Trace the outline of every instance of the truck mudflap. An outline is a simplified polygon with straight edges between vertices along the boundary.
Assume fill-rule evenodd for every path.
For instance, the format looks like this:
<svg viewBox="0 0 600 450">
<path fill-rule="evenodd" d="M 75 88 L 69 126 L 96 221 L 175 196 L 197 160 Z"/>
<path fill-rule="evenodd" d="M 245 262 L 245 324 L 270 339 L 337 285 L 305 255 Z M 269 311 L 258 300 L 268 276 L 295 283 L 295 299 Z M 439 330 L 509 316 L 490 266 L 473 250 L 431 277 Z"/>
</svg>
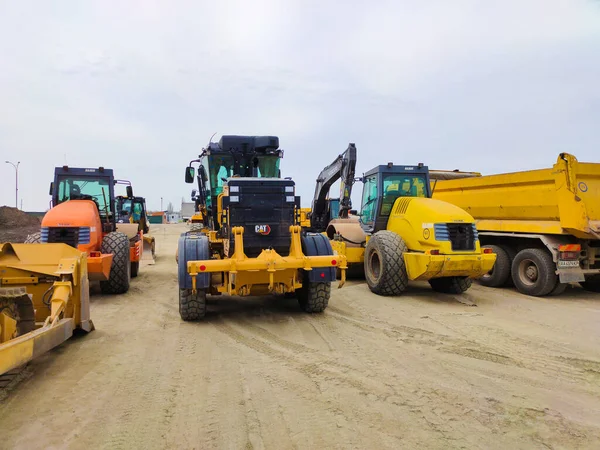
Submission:
<svg viewBox="0 0 600 450">
<path fill-rule="evenodd" d="M 496 255 L 493 253 L 469 254 L 443 255 L 434 255 L 426 253 L 409 252 L 404 254 L 404 258 L 409 280 L 420 280 L 425 281 L 433 278 L 457 276 L 464 276 L 472 278 L 478 278 L 489 272 L 492 268 L 496 260 Z"/>
<path fill-rule="evenodd" d="M 301 227 L 293 224 L 290 228 L 291 236 L 289 256 L 282 256 L 272 249 L 264 249 L 256 258 L 248 258 L 244 252 L 243 237 L 244 227 L 233 227 L 235 250 L 229 259 L 209 259 L 208 248 L 208 238 L 201 236 L 194 238 L 180 238 L 179 257 L 179 271 L 180 288 L 196 290 L 208 288 L 209 273 L 222 272 L 225 280 L 219 291 L 231 295 L 252 295 L 253 288 L 264 284 L 268 292 L 279 293 L 293 292 L 302 287 L 300 271 L 310 272 L 315 270 L 314 280 L 329 282 L 335 279 L 335 268 L 341 269 L 341 279 L 337 287 L 342 288 L 345 282 L 346 256 L 334 254 L 326 238 L 316 240 L 313 235 L 305 244 L 306 255 L 302 249 Z"/>
</svg>

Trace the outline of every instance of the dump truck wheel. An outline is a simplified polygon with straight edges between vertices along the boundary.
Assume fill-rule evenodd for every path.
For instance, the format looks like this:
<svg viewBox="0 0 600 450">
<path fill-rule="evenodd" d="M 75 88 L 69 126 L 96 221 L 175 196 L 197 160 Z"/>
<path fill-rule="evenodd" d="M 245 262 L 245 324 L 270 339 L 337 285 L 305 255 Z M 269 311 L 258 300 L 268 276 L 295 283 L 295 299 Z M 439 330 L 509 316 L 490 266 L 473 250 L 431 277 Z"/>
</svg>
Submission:
<svg viewBox="0 0 600 450">
<path fill-rule="evenodd" d="M 301 289 L 298 294 L 298 301 L 301 307 L 305 312 L 312 313 L 321 313 L 327 308 L 331 291 L 331 282 L 309 282 L 307 276 L 305 276 L 305 280 Z"/>
<path fill-rule="evenodd" d="M 596 276 L 591 278 L 584 282 L 579 283 L 582 288 L 587 291 L 592 292 L 600 292 L 600 277 Z"/>
<path fill-rule="evenodd" d="M 551 255 L 548 251 L 541 249 L 533 248 L 523 250 L 518 253 L 513 261 L 511 271 L 514 284 L 518 291 L 524 294 L 534 296 L 544 296 L 548 294 L 555 288 L 558 278 L 555 272 L 556 268 Z"/>
<path fill-rule="evenodd" d="M 560 283 L 560 281 L 557 281 L 557 283 L 553 289 L 548 295 L 551 296 L 556 296 L 560 295 L 565 292 L 568 286 L 568 283 Z"/>
<path fill-rule="evenodd" d="M 187 321 L 193 321 L 201 319 L 205 316 L 206 310 L 206 292 L 202 290 L 198 290 L 195 295 L 191 289 L 179 289 L 179 310 L 182 320 Z"/>
<path fill-rule="evenodd" d="M 139 273 L 139 269 L 140 265 L 139 261 L 137 262 L 132 262 L 131 265 L 131 278 L 133 278 L 137 277 Z"/>
<path fill-rule="evenodd" d="M 509 275 L 504 285 L 506 287 L 513 287 L 514 283 L 512 277 L 512 261 L 513 263 L 515 256 L 516 258 L 517 251 L 516 249 L 509 245 L 500 245 L 499 247 L 503 249 L 506 253 L 508 257 L 509 261 Z"/>
<path fill-rule="evenodd" d="M 480 283 L 484 286 L 491 287 L 500 287 L 504 286 L 511 275 L 511 263 L 509 255 L 504 248 L 494 245 L 488 245 L 483 248 L 490 248 L 497 256 L 496 261 L 492 269 L 485 275 L 479 279 Z"/>
<path fill-rule="evenodd" d="M 408 282 L 408 277 L 404 260 L 403 255 L 407 250 L 406 244 L 400 236 L 395 233 L 388 231 L 381 231 L 374 234 L 368 242 L 366 247 L 364 259 L 364 270 L 367 283 L 371 291 L 377 294 L 388 296 L 399 295 L 406 289 Z"/>
<path fill-rule="evenodd" d="M 41 232 L 37 232 L 30 235 L 29 234 L 24 242 L 25 243 L 41 243 Z"/>
<path fill-rule="evenodd" d="M 111 232 L 104 237 L 101 247 L 101 254 L 113 254 L 113 258 L 110 272 L 109 279 L 105 281 L 100 281 L 101 292 L 104 294 L 121 294 L 125 293 L 129 290 L 131 274 L 130 252 L 129 245 L 129 240 L 125 234 L 120 232 Z"/>
<path fill-rule="evenodd" d="M 433 290 L 443 293 L 452 294 L 462 294 L 470 288 L 472 284 L 472 280 L 467 277 L 459 277 L 455 276 L 453 277 L 445 277 L 430 279 L 429 283 Z"/>
</svg>

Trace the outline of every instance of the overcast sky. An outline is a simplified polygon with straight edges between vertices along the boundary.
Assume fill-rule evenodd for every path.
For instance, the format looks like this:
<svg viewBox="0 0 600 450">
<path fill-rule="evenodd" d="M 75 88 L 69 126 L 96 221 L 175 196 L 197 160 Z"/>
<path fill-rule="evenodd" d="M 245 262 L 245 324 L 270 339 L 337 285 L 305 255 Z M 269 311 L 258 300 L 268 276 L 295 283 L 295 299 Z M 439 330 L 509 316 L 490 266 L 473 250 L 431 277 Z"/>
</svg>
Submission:
<svg viewBox="0 0 600 450">
<path fill-rule="evenodd" d="M 0 205 L 14 205 L 14 169 L 3 160 L 20 161 L 20 197 L 26 210 L 45 210 L 49 204 L 48 188 L 55 166 L 113 167 L 117 177 L 132 180 L 136 194 L 146 196 L 150 210 L 160 208 L 160 197 L 177 205 L 192 189 L 184 183 L 184 168 L 214 134 L 277 134 L 285 151 L 281 174 L 294 177 L 305 206 L 310 204 L 317 174 L 353 141 L 358 147 L 358 173 L 389 161 L 401 164 L 425 163 L 431 168 L 473 170 L 492 173 L 551 166 L 560 152 L 571 152 L 584 161 L 600 161 L 600 2 L 592 0 L 414 0 L 330 1 L 295 0 L 213 1 L 78 1 L 0 0 Z M 362 188 L 358 185 L 353 197 L 357 206 Z"/>
</svg>

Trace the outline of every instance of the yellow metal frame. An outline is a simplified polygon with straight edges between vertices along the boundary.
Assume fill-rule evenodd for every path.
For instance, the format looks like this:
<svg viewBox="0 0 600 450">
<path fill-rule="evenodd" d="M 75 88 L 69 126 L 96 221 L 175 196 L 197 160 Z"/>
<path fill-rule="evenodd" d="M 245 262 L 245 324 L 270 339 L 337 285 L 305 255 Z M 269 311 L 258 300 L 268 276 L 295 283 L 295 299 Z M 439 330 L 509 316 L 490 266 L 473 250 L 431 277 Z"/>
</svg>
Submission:
<svg viewBox="0 0 600 450">
<path fill-rule="evenodd" d="M 471 254 L 433 255 L 428 252 L 422 253 L 409 252 L 404 254 L 404 259 L 407 271 L 408 278 L 411 280 L 427 280 L 435 278 L 455 276 L 466 276 L 472 278 L 478 278 L 486 274 L 492 269 L 496 259 L 496 255 L 492 253 Z"/>
<path fill-rule="evenodd" d="M 290 226 L 291 238 L 289 256 L 282 256 L 272 249 L 264 249 L 257 258 L 249 258 L 245 255 L 243 240 L 244 227 L 232 227 L 232 233 L 234 234 L 235 250 L 230 258 L 193 261 L 188 261 L 187 270 L 192 278 L 192 289 L 196 292 L 196 276 L 202 273 L 223 273 L 223 282 L 215 287 L 217 292 L 233 295 L 255 295 L 266 292 L 281 294 L 294 291 L 302 287 L 302 281 L 299 269 L 310 271 L 314 268 L 333 267 L 341 269 L 341 279 L 337 287 L 342 288 L 345 282 L 347 264 L 345 255 L 307 256 L 303 254 L 301 244 L 301 227 L 297 225 Z"/>
<path fill-rule="evenodd" d="M 23 288 L 23 293 L 31 297 L 35 311 L 36 330 L 0 343 L 0 374 L 21 366 L 70 338 L 75 328 L 80 328 L 86 331 L 92 331 L 94 327 L 89 315 L 89 286 L 86 254 L 65 244 L 0 244 L 0 271 L 2 275 L 0 282 L 0 288 L 9 286 L 13 288 L 18 285 Z M 49 295 L 48 301 L 44 302 L 44 295 Z"/>
</svg>

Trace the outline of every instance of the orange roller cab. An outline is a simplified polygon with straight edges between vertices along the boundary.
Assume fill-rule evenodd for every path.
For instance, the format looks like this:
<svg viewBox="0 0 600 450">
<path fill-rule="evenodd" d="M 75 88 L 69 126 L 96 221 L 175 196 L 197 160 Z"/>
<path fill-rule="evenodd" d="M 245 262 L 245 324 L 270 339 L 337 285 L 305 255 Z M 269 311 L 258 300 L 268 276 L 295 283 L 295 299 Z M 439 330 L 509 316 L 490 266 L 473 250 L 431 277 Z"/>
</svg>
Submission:
<svg viewBox="0 0 600 450">
<path fill-rule="evenodd" d="M 137 275 L 142 249 L 137 243 L 142 237 L 142 232 L 131 235 L 130 230 L 122 230 L 120 226 L 130 224 L 118 224 L 118 215 L 115 194 L 115 185 L 119 183 L 127 184 L 127 194 L 133 196 L 130 182 L 115 180 L 112 169 L 98 168 L 73 168 L 65 166 L 55 168 L 54 179 L 50 187 L 50 194 L 52 198 L 52 207 L 43 218 L 40 232 L 29 237 L 27 243 L 64 243 L 87 254 L 88 279 L 100 282 L 102 294 L 120 294 L 128 292 L 133 269 Z"/>
</svg>

